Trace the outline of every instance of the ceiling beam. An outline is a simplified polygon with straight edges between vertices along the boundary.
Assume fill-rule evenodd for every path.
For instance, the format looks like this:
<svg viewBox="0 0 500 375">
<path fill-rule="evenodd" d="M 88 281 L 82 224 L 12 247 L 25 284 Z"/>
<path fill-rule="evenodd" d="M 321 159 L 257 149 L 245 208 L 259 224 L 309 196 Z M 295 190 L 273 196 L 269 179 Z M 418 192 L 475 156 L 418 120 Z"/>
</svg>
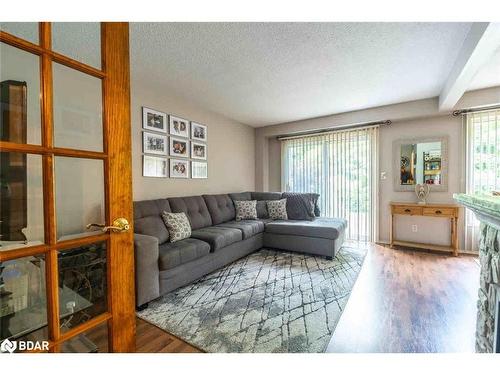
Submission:
<svg viewBox="0 0 500 375">
<path fill-rule="evenodd" d="M 439 97 L 439 111 L 448 111 L 454 108 L 458 101 L 467 90 L 471 82 L 478 71 L 493 55 L 500 45 L 500 23 L 473 23 L 473 24 L 464 42 L 449 76 Z"/>
</svg>

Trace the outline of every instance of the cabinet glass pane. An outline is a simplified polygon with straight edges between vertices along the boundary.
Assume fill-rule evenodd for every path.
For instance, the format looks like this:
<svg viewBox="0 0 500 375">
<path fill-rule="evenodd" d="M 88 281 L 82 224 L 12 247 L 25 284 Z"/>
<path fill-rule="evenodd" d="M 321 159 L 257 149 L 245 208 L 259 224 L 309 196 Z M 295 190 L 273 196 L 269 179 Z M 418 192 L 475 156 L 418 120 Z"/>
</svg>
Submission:
<svg viewBox="0 0 500 375">
<path fill-rule="evenodd" d="M 108 344 L 108 334 L 107 323 L 105 322 L 61 344 L 60 352 L 65 353 L 109 353 Z"/>
<path fill-rule="evenodd" d="M 4 43 L 0 43 L 0 102 L 1 106 L 0 123 L 0 140 L 24 144 L 26 143 L 39 145 L 41 141 L 41 136 L 40 87 L 40 78 L 39 57 L 33 54 L 29 53 L 8 45 Z"/>
<path fill-rule="evenodd" d="M 47 339 L 47 312 L 45 282 L 45 260 L 43 255 L 36 255 L 3 262 L 0 262 L 0 342 L 6 339 L 13 340 L 28 340 L 39 341 Z"/>
<path fill-rule="evenodd" d="M 100 38 L 101 32 L 100 23 L 94 22 L 54 22 L 52 25 L 52 49 L 56 52 L 60 53 L 73 59 L 86 64 L 97 68 L 101 68 L 101 42 Z"/>
<path fill-rule="evenodd" d="M 39 26 L 37 22 L 0 22 L 0 30 L 6 32 L 35 44 L 39 44 L 39 35 L 38 37 Z"/>
<path fill-rule="evenodd" d="M 41 155 L 35 155 L 12 152 L 0 152 L 0 252 L 18 248 L 43 244 L 44 238 L 43 182 L 42 171 L 42 159 Z"/>
<path fill-rule="evenodd" d="M 90 235 L 103 233 L 99 228 L 86 229 L 87 224 L 92 223 L 104 223 L 105 214 L 104 173 L 103 160 L 84 159 L 64 157 L 55 157 L 55 191 L 57 231 L 58 240 L 65 240 Z"/>
<path fill-rule="evenodd" d="M 105 241 L 97 244 L 86 245 L 68 250 L 63 251 L 58 253 L 60 316 L 61 331 L 65 332 L 107 311 L 107 268 L 106 245 Z"/>
<path fill-rule="evenodd" d="M 102 100 L 102 81 L 96 78 L 59 64 L 53 63 L 53 91 L 54 111 L 54 145 L 58 147 L 96 151 L 103 151 Z"/>
</svg>

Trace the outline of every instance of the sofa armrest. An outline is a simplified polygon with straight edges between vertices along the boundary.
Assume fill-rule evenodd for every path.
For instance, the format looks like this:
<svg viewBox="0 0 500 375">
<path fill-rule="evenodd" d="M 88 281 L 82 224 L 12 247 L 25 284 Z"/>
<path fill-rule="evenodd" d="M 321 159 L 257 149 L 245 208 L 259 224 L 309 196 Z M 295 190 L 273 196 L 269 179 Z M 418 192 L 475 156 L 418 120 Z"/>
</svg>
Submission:
<svg viewBox="0 0 500 375">
<path fill-rule="evenodd" d="M 159 259 L 159 245 L 157 237 L 138 234 L 134 234 L 135 265 L 136 295 L 136 306 L 140 306 L 160 296 L 159 289 L 159 267 L 158 263 Z"/>
</svg>

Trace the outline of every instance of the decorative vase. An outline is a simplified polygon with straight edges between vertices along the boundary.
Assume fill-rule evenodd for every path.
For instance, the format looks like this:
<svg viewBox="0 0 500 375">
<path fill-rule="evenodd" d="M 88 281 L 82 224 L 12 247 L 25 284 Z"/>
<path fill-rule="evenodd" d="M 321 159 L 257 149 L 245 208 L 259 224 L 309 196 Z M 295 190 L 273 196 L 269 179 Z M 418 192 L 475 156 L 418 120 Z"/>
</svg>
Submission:
<svg viewBox="0 0 500 375">
<path fill-rule="evenodd" d="M 426 204 L 426 199 L 430 192 L 430 186 L 427 184 L 416 184 L 415 187 L 415 192 L 417 197 L 419 201 L 418 204 Z"/>
</svg>

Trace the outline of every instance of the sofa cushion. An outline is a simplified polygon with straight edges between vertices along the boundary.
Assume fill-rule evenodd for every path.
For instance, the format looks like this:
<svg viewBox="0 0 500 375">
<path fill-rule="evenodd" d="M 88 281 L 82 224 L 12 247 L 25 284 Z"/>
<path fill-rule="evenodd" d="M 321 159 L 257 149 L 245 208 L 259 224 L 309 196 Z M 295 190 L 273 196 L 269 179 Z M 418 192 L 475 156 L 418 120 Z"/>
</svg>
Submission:
<svg viewBox="0 0 500 375">
<path fill-rule="evenodd" d="M 212 225 L 212 220 L 204 199 L 200 196 L 189 196 L 191 197 L 170 198 L 168 199 L 171 209 L 171 211 L 176 213 L 183 212 L 187 215 L 191 225 L 192 231 L 200 228 L 207 227 Z"/>
<path fill-rule="evenodd" d="M 319 197 L 319 194 L 306 193 L 284 192 L 282 197 L 287 199 L 286 203 L 286 207 L 288 219 L 295 220 L 307 220 L 311 221 L 316 217 L 315 212 L 315 206 Z"/>
<path fill-rule="evenodd" d="M 225 247 L 231 244 L 242 240 L 243 236 L 241 230 L 233 228 L 222 227 L 216 226 L 212 226 L 192 231 L 191 237 L 207 242 L 210 246 L 211 251 L 213 252 Z"/>
<path fill-rule="evenodd" d="M 203 195 L 206 204 L 212 220 L 212 224 L 215 225 L 219 224 L 223 222 L 233 220 L 235 217 L 235 209 L 233 201 L 228 194 L 219 194 L 217 195 Z"/>
<path fill-rule="evenodd" d="M 159 270 L 166 270 L 174 268 L 180 265 L 202 257 L 210 253 L 210 246 L 208 243 L 192 238 L 188 238 L 186 239 L 172 243 L 166 243 L 159 246 Z"/>
<path fill-rule="evenodd" d="M 256 210 L 257 208 L 257 217 L 260 218 L 265 219 L 269 218 L 269 216 L 267 208 L 267 201 L 265 200 L 260 200 L 262 201 L 257 201 Z"/>
<path fill-rule="evenodd" d="M 230 198 L 234 201 L 243 200 L 251 200 L 251 193 L 249 192 L 243 192 L 241 193 L 231 193 L 229 194 Z"/>
<path fill-rule="evenodd" d="M 282 193 L 280 192 L 251 192 L 251 199 L 259 201 L 260 200 L 278 200 L 282 198 Z"/>
<path fill-rule="evenodd" d="M 171 212 L 170 206 L 167 199 L 159 199 L 155 200 L 139 201 L 133 203 L 134 209 L 134 233 L 156 237 L 160 245 L 169 239 L 169 234 L 161 216 L 163 212 Z"/>
<path fill-rule="evenodd" d="M 231 221 L 227 222 L 217 225 L 219 227 L 233 228 L 241 230 L 244 240 L 264 231 L 265 226 L 264 221 L 258 220 L 242 220 L 240 221 Z"/>
<path fill-rule="evenodd" d="M 347 222 L 345 219 L 335 218 L 317 218 L 313 221 L 293 220 L 281 221 L 283 220 L 274 221 L 267 223 L 265 230 L 268 233 L 288 235 L 294 235 L 330 239 L 334 240 L 338 238 L 342 232 L 344 232 L 347 226 Z"/>
</svg>

